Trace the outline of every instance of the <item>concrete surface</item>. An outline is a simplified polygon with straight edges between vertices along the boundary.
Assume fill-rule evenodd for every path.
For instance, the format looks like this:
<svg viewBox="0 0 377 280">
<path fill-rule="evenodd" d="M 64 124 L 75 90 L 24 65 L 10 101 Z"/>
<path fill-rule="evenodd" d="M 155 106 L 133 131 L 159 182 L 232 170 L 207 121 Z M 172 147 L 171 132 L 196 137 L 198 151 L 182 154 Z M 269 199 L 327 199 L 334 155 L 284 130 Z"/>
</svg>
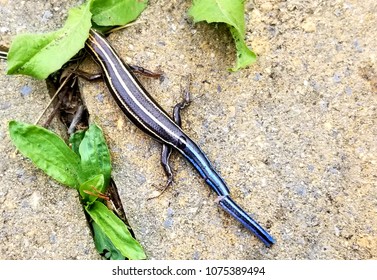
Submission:
<svg viewBox="0 0 377 280">
<path fill-rule="evenodd" d="M 192 74 L 192 104 L 183 112 L 183 128 L 202 147 L 230 187 L 233 198 L 270 231 L 278 242 L 270 250 L 215 205 L 215 197 L 190 165 L 176 153 L 171 157 L 175 180 L 173 186 L 157 199 L 148 200 L 166 180 L 159 163 L 160 145 L 143 134 L 123 116 L 102 82 L 91 83 L 81 82 L 92 121 L 97 122 L 104 130 L 110 146 L 114 164 L 113 176 L 119 189 L 130 224 L 151 259 L 377 259 L 377 250 L 376 129 L 377 74 L 376 61 L 377 4 L 374 0 L 360 1 L 248 1 L 246 8 L 247 41 L 259 55 L 258 63 L 237 73 L 230 73 L 226 70 L 233 65 L 235 54 L 232 39 L 223 25 L 192 24 L 186 14 L 190 1 L 151 1 L 139 24 L 111 35 L 109 39 L 126 62 L 137 64 L 152 70 L 160 69 L 166 74 L 163 82 L 141 77 L 142 83 L 169 113 L 182 96 L 181 89 L 187 85 L 187 74 Z M 88 60 L 83 68 L 95 72 L 99 69 Z M 80 254 L 73 250 L 72 256 Z"/>
<path fill-rule="evenodd" d="M 95 259 L 99 258 L 94 246 L 92 239 L 78 195 L 76 191 L 62 186 L 51 180 L 41 171 L 35 168 L 31 162 L 16 152 L 15 147 L 11 144 L 8 132 L 8 121 L 13 119 L 21 121 L 33 123 L 38 117 L 50 100 L 45 82 L 19 76 L 5 76 L 6 63 L 0 60 L 0 152 L 3 156 L 0 162 L 0 260 L 7 259 Z M 33 3 L 25 3 L 20 5 L 19 1 L 0 1 L 0 12 L 3 19 L 0 26 L 0 44 L 9 45 L 10 38 L 20 31 L 29 30 L 30 22 L 36 28 L 30 31 L 37 31 L 37 25 L 41 30 L 46 30 L 42 15 L 48 11 L 54 12 L 49 5 L 45 5 L 42 1 L 28 1 Z M 64 7 L 60 3 L 57 7 L 62 11 L 77 1 L 68 1 Z M 54 23 L 49 22 L 51 27 L 61 23 L 61 16 L 59 12 Z M 52 128 L 59 133 L 63 133 L 62 127 L 55 123 Z"/>
</svg>

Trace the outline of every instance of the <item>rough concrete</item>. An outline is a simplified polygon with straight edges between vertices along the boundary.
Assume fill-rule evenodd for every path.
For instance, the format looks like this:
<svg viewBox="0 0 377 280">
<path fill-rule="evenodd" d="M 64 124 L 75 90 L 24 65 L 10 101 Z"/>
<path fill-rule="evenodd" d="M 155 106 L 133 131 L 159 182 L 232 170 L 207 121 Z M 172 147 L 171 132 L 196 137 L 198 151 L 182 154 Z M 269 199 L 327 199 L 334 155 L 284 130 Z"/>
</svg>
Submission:
<svg viewBox="0 0 377 280">
<path fill-rule="evenodd" d="M 147 201 L 166 180 L 159 163 L 160 145 L 143 134 L 123 116 L 102 82 L 93 83 L 81 82 L 92 120 L 102 126 L 108 139 L 114 164 L 113 175 L 121 195 L 128 218 L 138 238 L 151 259 L 377 259 L 377 244 L 376 135 L 377 70 L 376 65 L 377 5 L 374 0 L 361 1 L 249 1 L 246 5 L 247 41 L 259 55 L 258 63 L 235 74 L 225 70 L 233 65 L 235 54 L 232 39 L 225 27 L 221 25 L 192 24 L 187 17 L 189 1 L 150 1 L 149 7 L 142 15 L 140 24 L 111 35 L 109 39 L 126 62 L 140 65 L 152 70 L 160 69 L 166 74 L 163 82 L 141 78 L 144 85 L 168 112 L 181 98 L 181 88 L 187 84 L 186 75 L 192 74 L 192 104 L 183 112 L 183 128 L 202 147 L 231 188 L 232 197 L 266 227 L 278 241 L 270 250 L 215 205 L 215 197 L 193 169 L 184 159 L 176 154 L 171 158 L 175 179 L 173 186 L 158 198 Z M 98 71 L 94 64 L 87 60 L 85 69 Z"/>
<path fill-rule="evenodd" d="M 191 24 L 186 15 L 189 1 L 152 1 L 140 20 L 144 22 L 112 35 L 108 38 L 126 62 L 137 64 L 153 70 L 159 68 L 166 74 L 163 82 L 141 78 L 146 87 L 168 112 L 181 98 L 181 87 L 186 85 L 185 75 L 192 74 L 192 105 L 183 112 L 183 127 L 192 138 L 197 141 L 229 184 L 233 197 L 272 233 L 278 242 L 270 250 L 215 205 L 215 197 L 193 169 L 183 158 L 173 154 L 172 164 L 175 176 L 174 185 L 159 198 L 147 201 L 166 180 L 159 164 L 160 145 L 143 134 L 121 114 L 102 82 L 83 86 L 92 119 L 102 126 L 110 143 L 114 164 L 114 176 L 120 190 L 127 214 L 138 238 L 145 247 L 150 258 L 165 259 L 368 259 L 377 257 L 376 178 L 376 28 L 376 1 L 251 1 L 246 5 L 247 41 L 259 55 L 258 63 L 235 74 L 226 70 L 233 65 L 235 54 L 231 37 L 222 25 Z"/>
<path fill-rule="evenodd" d="M 41 171 L 34 167 L 30 161 L 16 152 L 15 147 L 11 144 L 8 132 L 8 121 L 13 119 L 26 122 L 33 123 L 48 103 L 50 98 L 48 94 L 45 82 L 19 76 L 5 76 L 6 63 L 0 60 L 0 152 L 3 156 L 0 165 L 0 259 L 97 259 L 98 255 L 94 248 L 91 234 L 86 222 L 85 216 L 76 191 L 62 186 L 51 180 Z M 60 14 L 47 22 L 43 20 L 43 14 L 56 11 L 41 1 L 12 1 L 0 1 L 0 12 L 2 16 L 0 27 L 0 44 L 9 45 L 10 38 L 19 32 L 28 30 L 32 31 L 45 30 L 45 24 L 54 28 L 61 23 L 62 19 Z M 67 1 L 64 7 L 56 1 L 51 1 L 62 11 L 77 1 Z M 65 131 L 56 122 L 52 129 L 59 133 Z M 29 29 L 31 23 L 34 28 Z"/>
</svg>

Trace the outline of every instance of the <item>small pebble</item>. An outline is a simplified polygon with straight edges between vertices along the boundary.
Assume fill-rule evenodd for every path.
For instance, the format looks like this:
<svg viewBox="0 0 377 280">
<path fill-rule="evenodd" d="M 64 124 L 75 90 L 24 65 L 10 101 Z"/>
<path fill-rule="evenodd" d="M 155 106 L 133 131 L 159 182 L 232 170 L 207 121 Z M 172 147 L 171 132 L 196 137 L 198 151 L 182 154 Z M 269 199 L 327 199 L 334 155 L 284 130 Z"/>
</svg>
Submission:
<svg viewBox="0 0 377 280">
<path fill-rule="evenodd" d="M 32 91 L 32 88 L 26 85 L 22 87 L 20 91 L 21 92 L 21 96 L 26 97 L 24 96 L 28 96 Z"/>
<path fill-rule="evenodd" d="M 304 23 L 302 25 L 303 30 L 306 32 L 311 33 L 316 32 L 316 24 L 312 21 L 308 19 L 309 20 L 304 21 Z"/>
</svg>

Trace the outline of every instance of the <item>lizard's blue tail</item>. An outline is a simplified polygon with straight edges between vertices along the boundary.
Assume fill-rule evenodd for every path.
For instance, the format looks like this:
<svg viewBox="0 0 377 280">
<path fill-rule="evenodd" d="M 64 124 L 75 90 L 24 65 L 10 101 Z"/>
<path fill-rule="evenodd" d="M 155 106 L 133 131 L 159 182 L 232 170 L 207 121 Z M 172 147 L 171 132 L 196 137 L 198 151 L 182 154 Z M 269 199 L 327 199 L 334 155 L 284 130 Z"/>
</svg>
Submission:
<svg viewBox="0 0 377 280">
<path fill-rule="evenodd" d="M 265 230 L 253 219 L 241 208 L 228 196 L 223 196 L 225 197 L 220 197 L 219 203 L 221 207 L 235 218 L 245 226 L 249 230 L 257 236 L 265 245 L 269 247 L 275 243 L 274 238 Z"/>
</svg>

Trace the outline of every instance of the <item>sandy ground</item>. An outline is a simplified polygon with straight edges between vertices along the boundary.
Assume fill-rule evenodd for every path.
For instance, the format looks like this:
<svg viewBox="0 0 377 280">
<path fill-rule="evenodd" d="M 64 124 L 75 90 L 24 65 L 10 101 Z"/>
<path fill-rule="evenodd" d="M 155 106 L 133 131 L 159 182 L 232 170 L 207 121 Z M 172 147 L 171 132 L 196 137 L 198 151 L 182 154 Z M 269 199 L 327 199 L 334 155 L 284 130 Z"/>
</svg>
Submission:
<svg viewBox="0 0 377 280">
<path fill-rule="evenodd" d="M 232 197 L 276 237 L 277 242 L 270 250 L 216 206 L 215 197 L 191 166 L 176 153 L 171 157 L 175 180 L 173 186 L 157 199 L 148 200 L 166 180 L 159 164 L 160 145 L 143 134 L 123 116 L 102 82 L 90 83 L 82 81 L 82 87 L 91 118 L 103 128 L 109 143 L 114 164 L 113 176 L 118 186 L 128 218 L 137 236 L 151 259 L 376 259 L 377 254 L 376 125 L 377 79 L 376 60 L 377 4 L 374 0 L 360 1 L 247 1 L 246 8 L 247 43 L 258 53 L 258 62 L 247 69 L 234 73 L 226 70 L 234 64 L 235 52 L 231 36 L 223 25 L 192 24 L 186 13 L 191 1 L 151 1 L 139 24 L 111 35 L 109 39 L 125 61 L 153 70 L 161 69 L 166 77 L 162 82 L 142 77 L 141 81 L 162 106 L 169 112 L 181 99 L 188 75 L 192 74 L 192 103 L 183 113 L 183 128 L 203 149 L 230 186 Z M 45 255 L 36 249 L 48 245 L 48 233 L 56 232 L 63 237 L 69 221 L 39 212 L 38 217 L 47 223 L 45 239 L 37 240 L 28 234 L 29 228 L 22 217 L 33 214 L 37 220 L 36 209 L 22 207 L 21 195 L 6 195 L 12 192 L 21 192 L 19 184 L 33 193 L 39 192 L 41 199 L 70 191 L 65 189 L 38 186 L 41 180 L 57 186 L 18 155 L 13 157 L 6 126 L 9 117 L 32 122 L 30 108 L 22 103 L 39 102 L 43 82 L 36 85 L 29 79 L 2 76 L 6 87 L 1 87 L 1 148 L 7 156 L 1 167 L 0 207 L 1 215 L 0 232 L 1 258 L 93 258 L 95 254 L 90 246 L 90 234 L 80 234 L 70 239 L 75 246 L 66 247 L 62 244 L 51 254 Z M 13 35 L 27 30 L 31 32 L 53 30 L 63 22 L 66 9 L 77 1 L 57 2 L 28 1 L 18 6 L 15 1 L 0 0 L 1 13 L 6 13 L 8 20 L 0 22 L 0 44 L 8 44 Z M 18 244 L 15 238 L 8 238 L 11 224 L 19 224 L 20 238 L 27 241 L 19 252 L 15 249 Z M 29 181 L 19 183 L 16 174 L 21 162 L 26 177 L 35 176 L 37 181 L 29 188 Z M 88 232 L 80 215 L 78 200 L 72 195 L 80 224 L 71 223 L 78 232 Z M 84 66 L 87 71 L 97 72 L 96 65 L 88 59 Z M 23 96 L 22 90 L 25 85 L 32 85 L 30 94 Z M 66 209 L 57 202 L 50 211 Z"/>
</svg>

